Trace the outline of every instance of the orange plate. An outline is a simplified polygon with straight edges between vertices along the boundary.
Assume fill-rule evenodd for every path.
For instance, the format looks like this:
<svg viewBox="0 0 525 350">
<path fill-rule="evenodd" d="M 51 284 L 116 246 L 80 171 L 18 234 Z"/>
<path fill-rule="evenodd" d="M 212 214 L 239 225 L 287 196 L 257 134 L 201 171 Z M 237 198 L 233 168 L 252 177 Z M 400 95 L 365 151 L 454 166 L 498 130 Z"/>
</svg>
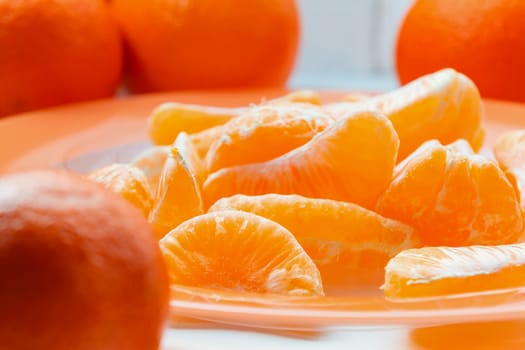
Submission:
<svg viewBox="0 0 525 350">
<path fill-rule="evenodd" d="M 358 326 L 400 325 L 417 327 L 449 323 L 488 321 L 499 321 L 507 319 L 525 319 L 525 290 L 508 290 L 397 303 L 387 301 L 376 288 L 355 293 L 351 296 L 319 298 L 262 297 L 254 295 L 220 292 L 179 286 L 173 289 L 172 312 L 174 322 L 189 318 L 250 327 L 262 327 L 267 329 L 303 331 L 329 326 L 353 327 Z M 241 106 L 267 98 L 271 98 L 284 94 L 284 90 L 262 90 L 238 92 L 213 92 L 157 94 L 88 103 L 34 112 L 0 120 L 0 139 L 2 143 L 0 158 L 0 174 L 41 167 L 60 167 L 82 172 L 88 171 L 111 162 L 130 160 L 133 155 L 149 145 L 146 133 L 146 116 L 158 103 L 169 101 L 228 106 Z M 525 105 L 491 101 L 485 101 L 486 115 L 484 122 L 487 132 L 487 146 L 491 145 L 498 134 L 509 129 L 525 128 Z M 335 101 L 346 93 L 325 91 L 322 95 L 324 102 Z"/>
</svg>

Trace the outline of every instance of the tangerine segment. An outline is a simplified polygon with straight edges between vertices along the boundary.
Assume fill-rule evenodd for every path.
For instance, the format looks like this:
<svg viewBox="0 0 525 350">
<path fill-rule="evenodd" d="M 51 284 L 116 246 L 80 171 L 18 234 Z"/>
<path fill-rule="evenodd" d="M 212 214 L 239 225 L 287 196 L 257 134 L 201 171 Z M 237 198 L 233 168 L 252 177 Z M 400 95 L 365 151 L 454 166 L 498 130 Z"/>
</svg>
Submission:
<svg viewBox="0 0 525 350">
<path fill-rule="evenodd" d="M 198 185 L 194 176 L 191 172 L 186 161 L 177 148 L 173 148 L 165 163 L 156 195 L 155 202 L 149 216 L 149 221 L 152 225 L 157 238 L 160 239 L 167 233 L 173 229 L 182 222 L 192 217 L 203 213 L 202 201 Z"/>
<path fill-rule="evenodd" d="M 126 164 L 112 164 L 94 171 L 88 175 L 88 179 L 101 184 L 105 187 L 120 195 L 136 207 L 141 210 L 143 214 L 147 217 L 153 204 L 153 200 L 150 188 L 146 178 L 141 170 L 132 165 Z"/>
<path fill-rule="evenodd" d="M 155 146 L 145 150 L 135 157 L 131 164 L 137 168 L 141 169 L 145 176 L 153 193 L 157 192 L 158 183 L 163 170 L 164 164 L 170 152 L 170 146 Z"/>
<path fill-rule="evenodd" d="M 197 150 L 195 146 L 189 137 L 185 132 L 181 132 L 177 137 L 173 145 L 180 153 L 187 163 L 190 172 L 194 175 L 198 185 L 200 186 L 204 181 L 208 175 L 203 159 L 199 155 Z"/>
<path fill-rule="evenodd" d="M 170 102 L 162 104 L 153 110 L 148 120 L 148 129 L 150 138 L 155 144 L 166 145 L 173 143 L 175 139 L 180 132 L 195 133 L 214 126 L 223 124 L 245 111 L 243 108 L 234 108 L 216 107 Z"/>
<path fill-rule="evenodd" d="M 200 158 L 203 159 L 205 158 L 213 142 L 221 137 L 225 130 L 224 125 L 217 125 L 219 126 L 212 127 L 199 132 L 195 133 L 189 135 L 190 140 L 194 146 Z"/>
<path fill-rule="evenodd" d="M 225 131 L 225 125 L 223 124 L 203 130 L 199 132 L 191 134 L 189 136 L 196 149 L 198 153 L 201 158 L 205 158 L 207 153 L 211 146 L 213 142 L 221 138 L 221 137 Z M 266 105 L 294 105 L 295 103 L 299 103 L 300 100 L 293 96 L 294 92 L 281 98 L 275 100 L 271 100 L 266 103 Z M 297 100 L 288 101 L 288 98 L 292 98 Z M 311 100 L 309 104 L 314 104 Z M 302 105 L 307 102 L 303 101 Z M 296 92 L 301 94 L 301 91 Z"/>
<path fill-rule="evenodd" d="M 474 83 L 464 75 L 450 69 L 445 69 L 422 77 L 394 91 L 357 102 L 353 103 L 340 103 L 325 105 L 325 110 L 337 116 L 353 109 L 377 109 L 386 114 L 392 122 L 399 136 L 400 142 L 399 158 L 403 159 L 427 140 L 436 139 L 443 143 L 449 143 L 461 138 L 466 139 L 476 151 L 481 147 L 484 137 L 484 132 L 481 126 L 482 102 L 478 91 Z"/>
<path fill-rule="evenodd" d="M 311 105 L 294 103 L 283 105 L 266 105 L 254 107 L 244 114 L 225 124 L 222 135 L 213 142 L 206 156 L 207 169 L 211 172 L 230 166 L 261 162 L 277 157 L 306 143 L 318 133 L 331 124 L 333 120 L 319 109 Z"/>
<path fill-rule="evenodd" d="M 155 108 L 148 119 L 148 130 L 150 138 L 155 144 L 162 145 L 167 145 L 172 144 L 180 132 L 184 132 L 191 134 L 216 126 L 224 124 L 230 120 L 246 112 L 249 109 L 242 107 L 233 108 L 225 107 L 209 106 L 171 102 L 166 102 Z M 298 90 L 277 98 L 269 100 L 265 103 L 271 104 L 294 103 L 294 102 L 320 105 L 320 97 L 316 92 L 308 90 Z"/>
<path fill-rule="evenodd" d="M 293 103 L 305 103 L 313 105 L 321 105 L 321 100 L 320 96 L 316 91 L 310 90 L 298 90 L 289 93 L 281 97 L 269 100 L 268 104 Z"/>
<path fill-rule="evenodd" d="M 403 298 L 437 296 L 449 294 L 467 293 L 506 288 L 521 287 L 525 286 L 525 244 L 511 244 L 509 245 L 487 246 L 451 247 L 428 247 L 403 251 L 389 261 L 385 270 L 385 282 L 383 286 L 385 296 L 392 298 Z"/>
<path fill-rule="evenodd" d="M 511 169 L 504 172 L 512 185 L 513 186 L 520 204 L 520 206 L 522 213 L 522 217 L 525 217 L 525 169 Z"/>
<path fill-rule="evenodd" d="M 345 102 L 358 102 L 372 97 L 374 95 L 367 93 L 361 93 L 358 92 L 354 93 L 349 93 L 342 98 L 342 101 Z"/>
<path fill-rule="evenodd" d="M 518 201 L 514 190 L 503 172 L 496 163 L 489 159 L 473 153 L 464 140 L 444 147 L 436 140 L 425 143 L 415 152 L 396 167 L 393 180 L 379 200 L 376 209 L 383 216 L 399 220 L 412 226 L 421 234 L 424 245 L 441 245 L 456 246 L 478 244 L 502 244 L 516 242 L 524 228 Z"/>
<path fill-rule="evenodd" d="M 353 202 L 366 207 L 371 207 L 390 182 L 397 153 L 399 142 L 397 135 L 388 119 L 380 113 L 363 111 L 349 114 L 336 122 L 302 146 L 277 158 L 264 162 L 224 168 L 210 175 L 205 182 L 203 188 L 203 196 L 206 205 L 211 205 L 218 199 L 240 193 L 253 195 L 270 193 L 297 194 L 315 198 L 325 198 Z"/>
<path fill-rule="evenodd" d="M 322 283 L 318 269 L 290 232 L 279 224 L 262 217 L 249 213 L 238 211 L 219 211 L 195 217 L 181 224 L 160 241 L 160 246 L 168 268 L 171 283 L 200 287 L 262 293 L 273 293 L 293 295 L 323 295 Z"/>
<path fill-rule="evenodd" d="M 493 153 L 500 166 L 505 172 L 509 180 L 514 187 L 520 202 L 522 212 L 525 216 L 525 130 L 514 130 L 500 135 L 493 148 Z"/>
<path fill-rule="evenodd" d="M 209 208 L 209 212 L 232 209 L 250 212 L 265 217 L 282 225 L 293 233 L 296 238 L 324 275 L 322 269 L 324 265 L 335 264 L 347 269 L 370 268 L 383 268 L 391 257 L 403 250 L 420 246 L 419 237 L 410 226 L 391 219 L 384 218 L 377 214 L 355 204 L 325 199 L 317 199 L 294 195 L 267 194 L 258 196 L 237 195 L 219 200 Z"/>
<path fill-rule="evenodd" d="M 501 135 L 497 140 L 493 148 L 494 155 L 501 167 L 505 170 L 516 168 L 521 169 L 525 169 L 525 130 L 512 130 L 514 131 L 507 132 Z"/>
</svg>

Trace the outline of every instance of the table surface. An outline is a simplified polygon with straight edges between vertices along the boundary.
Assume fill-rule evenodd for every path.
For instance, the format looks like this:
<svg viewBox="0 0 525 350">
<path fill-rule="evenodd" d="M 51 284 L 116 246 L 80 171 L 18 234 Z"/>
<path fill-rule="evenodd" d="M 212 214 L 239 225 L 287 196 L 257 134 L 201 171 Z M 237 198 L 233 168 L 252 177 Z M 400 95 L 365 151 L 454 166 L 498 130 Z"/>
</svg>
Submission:
<svg viewBox="0 0 525 350">
<path fill-rule="evenodd" d="M 411 349 L 409 338 L 409 331 L 404 329 L 353 331 L 329 331 L 312 335 L 290 334 L 276 334 L 244 330 L 221 329 L 218 325 L 216 329 L 171 329 L 166 332 L 164 339 L 163 350 L 240 350 L 249 348 L 250 350 L 277 349 L 301 350 L 320 349 L 379 349 L 400 350 Z"/>
<path fill-rule="evenodd" d="M 510 321 L 436 326 L 412 330 L 407 328 L 363 328 L 325 330 L 315 333 L 296 333 L 280 334 L 258 331 L 228 329 L 219 325 L 199 328 L 182 327 L 169 329 L 164 336 L 163 350 L 236 350 L 247 349 L 254 350 L 279 349 L 296 350 L 331 349 L 408 350 L 525 350 L 525 320 Z"/>
</svg>

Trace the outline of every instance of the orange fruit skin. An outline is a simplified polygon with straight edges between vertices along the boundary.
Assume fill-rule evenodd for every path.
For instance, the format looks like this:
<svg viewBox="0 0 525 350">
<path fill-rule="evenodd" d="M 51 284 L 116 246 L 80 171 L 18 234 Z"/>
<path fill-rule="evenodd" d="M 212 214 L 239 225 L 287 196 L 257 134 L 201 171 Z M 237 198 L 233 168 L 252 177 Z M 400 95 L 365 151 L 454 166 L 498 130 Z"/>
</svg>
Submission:
<svg viewBox="0 0 525 350">
<path fill-rule="evenodd" d="M 194 217 L 182 223 L 159 242 L 167 265 L 171 283 L 199 287 L 260 293 L 295 295 L 324 295 L 319 270 L 291 233 L 279 224 L 260 216 L 240 211 L 226 210 L 209 213 Z"/>
<path fill-rule="evenodd" d="M 391 179 L 399 145 L 399 140 L 390 121 L 381 113 L 361 111 L 348 114 L 317 135 L 307 143 L 279 157 L 265 162 L 248 164 L 224 168 L 209 175 L 203 186 L 203 199 L 206 208 L 219 199 L 236 194 L 256 195 L 269 193 L 288 194 L 299 194 L 307 197 L 333 199 L 355 203 L 369 208 L 374 206 L 378 197 L 386 188 Z"/>
<path fill-rule="evenodd" d="M 398 36 L 395 56 L 397 72 L 401 83 L 406 83 L 420 76 L 442 68 L 450 67 L 459 70 L 471 78 L 479 88 L 483 97 L 525 101 L 525 91 L 522 83 L 525 79 L 525 69 L 522 64 L 525 60 L 525 21 L 525 3 L 520 0 L 489 0 L 485 1 L 471 0 L 456 1 L 450 0 L 416 0 L 403 20 Z"/>
<path fill-rule="evenodd" d="M 385 296 L 389 298 L 405 298 L 424 297 L 463 293 L 468 293 L 507 288 L 523 287 L 525 283 L 525 244 L 514 244 L 510 245 L 454 247 L 429 247 L 405 250 L 390 260 L 385 269 L 385 283 L 383 287 Z"/>
<path fill-rule="evenodd" d="M 386 217 L 393 218 L 411 225 L 422 235 L 422 240 L 425 245 L 438 245 L 457 246 L 477 244 L 503 244 L 517 242 L 523 229 L 523 221 L 520 210 L 519 201 L 513 187 L 495 161 L 473 153 L 466 141 L 461 140 L 448 146 L 442 146 L 438 141 L 428 141 L 396 167 L 392 181 L 379 200 L 376 207 L 377 212 Z"/>
<path fill-rule="evenodd" d="M 99 0 L 88 1 L 80 0 L 34 0 L 22 1 L 0 0 L 0 75 L 2 82 L 0 86 L 0 116 L 66 103 L 108 97 L 114 94 L 120 82 L 122 62 L 121 40 L 117 26 L 105 1 Z"/>
<path fill-rule="evenodd" d="M 0 179 L 0 276 L 0 339 L 4 349 L 81 350 L 102 349 L 157 350 L 168 311 L 168 279 L 165 265 L 151 229 L 139 210 L 117 195 L 97 184 L 65 172 L 40 171 L 8 176 Z"/>
<path fill-rule="evenodd" d="M 166 0 L 154 1 L 132 0 L 113 0 L 112 5 L 126 41 L 128 52 L 128 68 L 129 86 L 136 91 L 148 91 L 182 89 L 223 88 L 240 88 L 283 85 L 293 67 L 298 47 L 299 29 L 299 20 L 295 0 L 257 0 L 253 1 L 231 0 L 227 2 L 212 0 Z"/>
</svg>

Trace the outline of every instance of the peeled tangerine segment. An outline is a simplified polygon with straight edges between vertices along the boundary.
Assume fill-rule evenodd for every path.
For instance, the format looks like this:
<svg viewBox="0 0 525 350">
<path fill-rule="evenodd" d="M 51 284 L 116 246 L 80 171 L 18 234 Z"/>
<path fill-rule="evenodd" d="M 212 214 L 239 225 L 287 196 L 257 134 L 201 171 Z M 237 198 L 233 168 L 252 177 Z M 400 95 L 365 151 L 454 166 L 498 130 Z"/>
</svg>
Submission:
<svg viewBox="0 0 525 350">
<path fill-rule="evenodd" d="M 266 104 L 280 104 L 301 103 L 305 103 L 313 105 L 321 105 L 321 98 L 318 92 L 313 90 L 297 90 L 289 93 L 283 96 L 273 99 L 269 100 Z"/>
<path fill-rule="evenodd" d="M 203 213 L 202 200 L 197 181 L 182 153 L 177 148 L 173 148 L 166 160 L 160 180 L 155 199 L 154 205 L 149 215 L 149 221 L 152 225 L 157 238 L 160 239 L 182 222 L 189 218 Z"/>
<path fill-rule="evenodd" d="M 493 151 L 495 157 L 504 170 L 517 169 L 525 169 L 525 130 L 512 130 L 514 131 L 507 132 L 501 135 L 497 140 L 494 146 Z"/>
<path fill-rule="evenodd" d="M 240 193 L 254 195 L 270 193 L 287 194 L 299 194 L 307 197 L 332 199 L 356 203 L 368 208 L 373 207 L 377 198 L 387 186 L 391 178 L 397 154 L 399 140 L 389 120 L 382 114 L 370 111 L 359 111 L 347 115 L 334 123 L 305 144 L 279 157 L 265 162 L 242 165 L 225 168 L 211 174 L 203 184 L 203 197 L 206 208 L 218 199 Z"/>
<path fill-rule="evenodd" d="M 193 133 L 198 132 L 211 127 L 223 124 L 242 113 L 245 109 L 237 108 L 213 107 L 173 102 L 169 102 L 159 105 L 150 115 L 148 121 L 149 134 L 151 139 L 155 144 L 162 145 L 168 145 L 173 143 L 180 132 Z"/>
<path fill-rule="evenodd" d="M 452 294 L 477 292 L 498 289 L 525 287 L 525 244 L 511 244 L 511 245 L 455 247 L 428 247 L 403 251 L 390 260 L 386 268 L 385 281 L 383 288 L 385 296 L 391 298 L 409 298 L 438 296 Z"/>
<path fill-rule="evenodd" d="M 525 216 L 525 130 L 514 130 L 502 134 L 497 140 L 493 148 L 494 155 L 500 166 L 505 172 L 510 181 L 513 185 L 520 200 L 521 209 Z"/>
<path fill-rule="evenodd" d="M 219 125 L 188 135 L 189 139 L 192 143 L 200 158 L 204 160 L 213 142 L 221 138 L 225 130 L 225 125 Z"/>
<path fill-rule="evenodd" d="M 225 124 L 222 135 L 212 143 L 206 157 L 208 171 L 212 172 L 225 167 L 266 161 L 286 153 L 306 143 L 318 133 L 333 123 L 333 119 L 317 107 L 309 104 L 294 103 L 282 105 L 274 104 L 253 107 L 247 112 Z"/>
<path fill-rule="evenodd" d="M 129 164 L 114 163 L 94 171 L 88 175 L 89 179 L 102 185 L 112 191 L 120 195 L 137 208 L 147 217 L 153 204 L 153 200 L 150 187 L 144 173 L 138 168 Z"/>
<path fill-rule="evenodd" d="M 422 246 L 418 236 L 412 227 L 394 220 L 385 218 L 374 212 L 361 207 L 355 204 L 326 199 L 309 198 L 297 195 L 267 194 L 258 196 L 237 195 L 220 199 L 210 208 L 209 212 L 224 210 L 241 210 L 265 217 L 282 225 L 292 233 L 320 269 L 324 277 L 323 268 L 328 270 L 337 266 L 350 273 L 359 269 L 383 269 L 389 259 L 401 251 L 407 249 Z"/>
<path fill-rule="evenodd" d="M 496 162 L 473 152 L 466 141 L 461 141 L 445 146 L 434 140 L 425 143 L 409 157 L 396 166 L 393 179 L 378 201 L 376 211 L 382 215 L 409 224 L 419 232 L 425 245 L 436 246 L 442 245 L 451 246 L 459 246 L 479 244 L 505 244 L 518 242 L 523 230 L 523 221 L 517 195 L 511 184 Z"/>
<path fill-rule="evenodd" d="M 152 194 L 156 193 L 158 185 L 166 159 L 167 159 L 170 152 L 171 146 L 155 146 L 145 150 L 138 155 L 134 158 L 131 164 L 136 167 L 142 170 L 149 184 Z"/>
<path fill-rule="evenodd" d="M 238 116 L 247 111 L 244 107 L 235 108 L 211 106 L 173 102 L 166 102 L 155 108 L 149 117 L 148 122 L 148 130 L 151 140 L 158 145 L 169 145 L 173 143 L 179 133 L 184 132 L 190 134 L 199 132 L 209 128 L 221 125 Z M 298 90 L 280 97 L 266 101 L 265 104 L 305 103 L 316 105 L 320 105 L 320 97 L 315 91 L 305 90 Z"/>
<path fill-rule="evenodd" d="M 426 75 L 402 87 L 391 92 L 353 103 L 344 102 L 326 105 L 325 110 L 335 116 L 347 113 L 349 110 L 370 109 L 378 110 L 386 114 L 392 123 L 400 138 L 399 160 L 403 159 L 420 146 L 425 141 L 436 139 L 443 143 L 449 143 L 461 138 L 467 140 L 475 150 L 480 150 L 484 137 L 484 132 L 481 126 L 482 102 L 478 89 L 468 77 L 451 69 L 443 69 L 432 74 Z"/>
<path fill-rule="evenodd" d="M 226 210 L 197 216 L 182 223 L 160 241 L 160 246 L 166 262 L 171 283 L 199 287 L 248 292 L 293 295 L 324 295 L 320 274 L 314 263 L 290 232 L 279 224 L 262 217 L 250 213 Z"/>
<path fill-rule="evenodd" d="M 198 151 L 194 144 L 190 138 L 185 132 L 181 132 L 177 137 L 173 145 L 174 148 L 178 150 L 182 157 L 185 161 L 190 171 L 195 177 L 196 181 L 199 186 L 203 183 L 207 176 L 207 173 L 203 159 L 199 156 Z"/>
</svg>

